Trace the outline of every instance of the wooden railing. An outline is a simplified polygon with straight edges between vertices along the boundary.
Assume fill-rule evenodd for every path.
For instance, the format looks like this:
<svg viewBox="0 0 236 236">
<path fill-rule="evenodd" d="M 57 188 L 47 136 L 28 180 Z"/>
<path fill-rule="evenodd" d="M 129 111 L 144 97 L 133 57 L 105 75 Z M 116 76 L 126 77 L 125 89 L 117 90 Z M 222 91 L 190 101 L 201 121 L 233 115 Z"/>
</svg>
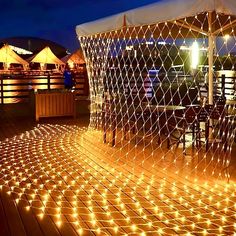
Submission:
<svg viewBox="0 0 236 236">
<path fill-rule="evenodd" d="M 42 72 L 33 71 L 32 73 L 10 73 L 0 74 L 0 103 L 11 103 L 20 102 L 24 101 L 29 100 L 31 94 L 34 90 L 45 89 L 64 89 L 64 82 L 63 75 L 59 73 L 58 74 L 46 71 Z M 223 75 L 215 79 L 215 89 L 214 94 L 225 97 L 229 99 L 236 96 L 236 77 L 230 77 Z M 89 88 L 87 74 L 83 72 L 83 73 L 80 72 L 75 74 L 76 83 L 75 92 L 77 98 L 82 97 L 88 97 L 89 92 Z M 204 78 L 202 78 L 202 82 L 200 85 L 202 90 L 202 94 L 205 94 L 207 97 L 207 85 L 208 84 L 204 85 Z M 142 87 L 143 78 L 139 78 L 142 80 L 140 82 Z M 124 83 L 124 81 L 118 81 L 118 83 Z M 152 91 L 143 91 L 145 93 Z"/>
<path fill-rule="evenodd" d="M 64 79 L 62 73 L 57 73 L 46 72 L 42 73 L 6 73 L 0 74 L 0 104 L 9 103 L 13 103 L 25 101 L 29 100 L 32 92 L 36 90 L 43 89 L 48 89 L 46 90 L 55 89 L 64 89 Z M 76 97 L 87 97 L 89 92 L 88 81 L 87 75 L 85 72 L 75 73 L 76 85 L 74 89 L 75 91 Z"/>
</svg>

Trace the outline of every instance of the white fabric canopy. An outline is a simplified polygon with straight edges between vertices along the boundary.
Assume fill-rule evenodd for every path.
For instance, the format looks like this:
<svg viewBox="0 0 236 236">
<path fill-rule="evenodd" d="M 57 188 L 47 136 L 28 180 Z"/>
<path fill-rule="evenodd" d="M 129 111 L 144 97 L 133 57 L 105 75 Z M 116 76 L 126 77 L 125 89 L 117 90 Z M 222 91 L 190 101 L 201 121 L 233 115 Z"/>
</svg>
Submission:
<svg viewBox="0 0 236 236">
<path fill-rule="evenodd" d="M 216 37 L 222 37 L 226 35 L 235 37 L 234 32 L 236 32 L 236 0 L 162 0 L 152 4 L 148 5 L 109 17 L 92 22 L 83 24 L 76 27 L 76 30 L 78 37 L 89 37 L 98 34 L 107 34 L 101 37 L 108 38 L 134 38 L 151 37 L 165 39 L 170 38 L 174 39 L 181 38 L 197 38 L 208 37 L 208 56 L 209 76 L 208 80 L 209 84 L 209 104 L 212 104 L 213 100 L 213 57 Z M 150 35 L 146 35 L 148 31 Z"/>
<path fill-rule="evenodd" d="M 76 31 L 78 36 L 84 36 L 93 35 L 98 33 L 102 33 L 114 30 L 120 29 L 124 26 L 130 27 L 135 26 L 151 24 L 179 19 L 190 16 L 196 15 L 202 12 L 214 12 L 221 13 L 229 15 L 236 15 L 236 0 L 161 0 L 159 2 L 141 7 L 112 16 L 76 26 Z"/>
<path fill-rule="evenodd" d="M 9 65 L 9 64 L 13 63 L 25 65 L 28 65 L 28 62 L 23 59 L 19 56 L 11 49 L 9 45 L 4 45 L 0 50 L 0 62 L 4 63 Z"/>
<path fill-rule="evenodd" d="M 79 49 L 73 53 L 62 58 L 61 60 L 66 63 L 82 64 L 86 63 L 85 62 L 82 50 L 80 49 Z"/>
<path fill-rule="evenodd" d="M 57 64 L 62 65 L 65 63 L 63 62 L 58 58 L 55 55 L 51 50 L 49 47 L 46 47 L 43 49 L 31 59 L 31 62 L 47 64 Z"/>
</svg>

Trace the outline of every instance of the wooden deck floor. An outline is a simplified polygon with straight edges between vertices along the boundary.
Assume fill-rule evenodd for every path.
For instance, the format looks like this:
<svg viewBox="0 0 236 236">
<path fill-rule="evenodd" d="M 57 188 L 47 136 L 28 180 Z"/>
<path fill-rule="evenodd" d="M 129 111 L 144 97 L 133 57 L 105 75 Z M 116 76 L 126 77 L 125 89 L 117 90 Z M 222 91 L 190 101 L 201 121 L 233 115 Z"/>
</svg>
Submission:
<svg viewBox="0 0 236 236">
<path fill-rule="evenodd" d="M 228 183 L 219 178 L 196 178 L 199 174 L 186 176 L 175 173 L 176 168 L 182 165 L 186 166 L 186 161 L 179 162 L 173 166 L 167 163 L 169 157 L 163 162 L 147 158 L 147 153 L 137 148 L 128 147 L 123 149 L 118 145 L 114 148 L 102 143 L 102 133 L 91 129 L 87 130 L 87 119 L 81 117 L 75 120 L 67 119 L 45 119 L 37 125 L 31 117 L 28 108 L 23 106 L 1 107 L 0 124 L 0 168 L 0 235 L 159 235 L 233 235 L 236 231 L 236 183 L 233 179 Z"/>
</svg>

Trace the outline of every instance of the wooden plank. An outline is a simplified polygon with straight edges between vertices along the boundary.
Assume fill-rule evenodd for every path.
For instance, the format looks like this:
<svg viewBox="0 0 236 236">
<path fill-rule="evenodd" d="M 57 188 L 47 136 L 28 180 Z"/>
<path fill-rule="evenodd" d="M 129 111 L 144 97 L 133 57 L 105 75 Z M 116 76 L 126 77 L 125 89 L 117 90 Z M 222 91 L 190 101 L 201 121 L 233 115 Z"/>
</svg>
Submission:
<svg viewBox="0 0 236 236">
<path fill-rule="evenodd" d="M 38 106 L 39 100 L 38 102 L 39 97 L 35 95 L 35 117 L 36 121 L 39 121 L 39 104 Z"/>
<path fill-rule="evenodd" d="M 24 202 L 20 201 L 18 205 L 16 206 L 17 208 L 19 213 L 22 220 L 22 224 L 24 225 L 24 230 L 25 228 L 26 235 L 32 235 L 39 236 L 44 235 L 44 234 L 34 214 L 31 213 L 33 212 L 27 211 L 26 210 L 26 205 Z"/>
<path fill-rule="evenodd" d="M 0 194 L 3 204 L 5 213 L 8 223 L 11 235 L 24 236 L 26 235 L 26 232 L 21 218 L 13 200 L 12 200 L 11 196 L 7 196 L 3 189 Z"/>
<path fill-rule="evenodd" d="M 36 120 L 38 120 L 40 116 L 41 117 L 65 116 L 75 116 L 75 96 L 73 93 L 69 92 L 67 93 L 62 93 L 40 94 L 36 94 L 36 100 L 35 98 L 36 104 L 35 103 L 36 108 Z"/>
<path fill-rule="evenodd" d="M 44 94 L 42 94 L 40 95 L 44 97 L 44 105 L 43 103 L 45 111 L 44 115 L 45 117 L 49 117 L 51 115 L 50 112 L 50 100 L 52 96 L 51 94 L 45 94 L 45 97 Z"/>
<path fill-rule="evenodd" d="M 57 100 L 51 105 L 52 107 L 51 106 L 52 112 L 52 114 L 57 114 L 57 109 L 58 105 L 59 105 Z"/>
<path fill-rule="evenodd" d="M 56 226 L 52 220 L 49 216 L 45 215 L 42 220 L 39 217 L 38 221 L 42 230 L 44 235 L 47 236 L 47 235 L 54 236 L 59 236 L 61 235 Z"/>
<path fill-rule="evenodd" d="M 53 220 L 52 217 L 46 214 L 42 217 L 38 215 L 38 208 L 36 211 L 34 208 L 30 208 L 30 209 L 28 212 L 28 217 L 36 219 L 35 220 L 35 224 L 37 220 L 37 224 L 38 223 L 43 235 L 48 236 L 46 235 L 59 236 L 61 235 L 60 231 Z M 29 233 L 28 235 L 31 235 L 33 231 L 28 229 L 28 228 L 32 228 L 32 226 L 29 226 L 26 221 L 26 228 Z M 27 198 L 29 201 L 28 197 Z M 36 227 L 35 225 L 34 227 Z M 42 199 L 41 200 L 42 202 Z M 30 219 L 29 220 L 30 222 Z"/>
<path fill-rule="evenodd" d="M 4 208 L 1 197 L 1 193 L 0 195 L 0 235 L 4 236 L 6 235 L 10 235 L 10 231 L 7 220 Z"/>
<path fill-rule="evenodd" d="M 212 235 L 219 235 L 219 226 L 223 227 L 222 234 L 229 235 L 233 234 L 233 229 L 235 211 L 233 199 L 235 199 L 235 190 L 230 189 L 225 191 L 223 184 L 219 183 L 220 187 L 211 192 L 210 188 L 214 187 L 214 183 L 209 180 L 209 187 L 205 188 L 199 184 L 184 179 L 170 171 L 166 173 L 162 171 L 161 165 L 151 166 L 152 162 L 147 159 L 142 163 L 143 158 L 148 157 L 152 149 L 148 146 L 145 152 L 141 151 L 144 144 L 139 144 L 133 152 L 127 149 L 118 150 L 120 147 L 118 142 L 116 147 L 112 148 L 101 143 L 102 132 L 88 132 L 83 135 L 83 141 L 80 143 L 79 135 L 75 135 L 68 133 L 72 139 L 67 140 L 67 134 L 65 130 L 66 135 L 64 140 L 60 135 L 55 134 L 55 143 L 46 139 L 42 151 L 49 162 L 43 162 L 44 172 L 49 171 L 49 180 L 52 167 L 47 166 L 50 164 L 57 169 L 62 165 L 61 171 L 69 177 L 58 193 L 63 195 L 63 207 L 66 206 L 68 211 L 62 214 L 62 225 L 59 227 L 55 225 L 57 219 L 53 213 L 50 217 L 46 213 L 42 220 L 36 219 L 42 230 L 45 235 L 66 235 L 76 235 L 76 228 L 72 223 L 74 219 L 71 214 L 73 198 L 76 190 L 83 184 L 85 184 L 85 189 L 76 195 L 79 207 L 78 216 L 78 221 L 83 229 L 97 229 L 91 222 L 89 214 L 89 206 L 87 202 L 92 189 L 94 189 L 94 193 L 92 197 L 92 205 L 98 222 L 97 225 L 106 232 L 111 235 L 115 233 L 113 229 L 114 225 L 118 225 L 121 229 L 117 234 L 121 233 L 140 234 L 140 230 L 150 235 L 154 235 L 159 228 L 164 230 L 164 234 L 171 235 L 175 234 L 184 235 L 188 232 L 195 234 L 202 234 L 204 228 Z M 21 123 L 18 118 L 11 117 L 7 126 L 0 123 L 0 130 L 8 129 L 6 133 L 0 135 L 13 135 L 22 131 Z M 27 212 L 28 216 L 24 216 L 24 210 L 19 203 L 17 211 L 27 234 L 35 227 L 34 223 L 29 226 L 26 222 L 28 217 L 37 215 L 37 211 Z M 125 213 L 122 212 L 122 206 L 116 201 L 117 192 L 122 190 L 121 200 L 124 204 Z M 105 189 L 109 190 L 106 199 L 108 203 L 103 203 L 102 195 Z M 19 146 L 23 150 L 30 153 L 37 152 L 35 148 L 29 150 Z M 56 194 L 52 193 L 53 201 L 55 205 L 58 199 Z M 110 215 L 106 215 L 105 205 L 109 206 Z M 177 195 L 173 195 L 173 183 L 175 183 Z M 66 189 L 71 195 L 62 194 L 62 189 Z M 135 204 L 138 200 L 143 212 L 140 213 L 139 207 Z M 84 235 L 89 235 L 94 233 L 84 230 Z M 152 175 L 155 175 L 154 183 L 150 184 Z M 17 162 L 17 148 L 13 153 Z M 52 130 L 53 126 L 48 127 L 43 127 L 48 131 Z M 137 230 L 132 230 L 132 224 L 136 224 Z M 55 183 L 59 182 L 61 174 L 59 174 L 58 179 L 54 179 Z M 144 179 L 138 184 L 142 172 Z M 154 206 L 159 206 L 159 211 L 155 212 Z M 150 192 L 145 192 L 148 185 L 150 185 Z M 209 201 L 208 196 L 213 195 L 213 200 Z M 63 146 L 70 144 L 69 147 L 64 150 Z M 73 179 L 76 183 L 74 187 L 71 183 Z M 188 188 L 188 192 L 183 188 L 184 184 Z M 226 204 L 226 196 L 231 200 Z M 130 221 L 126 222 L 126 216 L 130 217 Z M 207 219 L 212 223 L 207 227 Z M 29 125 L 23 124 L 25 130 Z M 126 157 L 125 154 L 127 150 L 130 151 Z M 164 178 L 165 186 L 161 186 Z M 192 222 L 196 224 L 192 230 Z M 112 218 L 115 223 L 109 223 Z M 197 213 L 202 217 L 196 218 Z M 69 124 L 68 120 L 65 120 L 65 124 Z M 229 207 L 225 213 L 225 206 Z M 62 141 L 59 146 L 57 141 Z M 50 227 L 54 228 L 50 233 Z M 182 164 L 177 163 L 176 167 Z M 225 223 L 222 217 L 226 218 Z M 84 177 L 81 172 L 85 172 Z M 217 207 L 217 202 L 221 204 Z M 29 218 L 29 223 L 33 221 Z M 15 140 L 12 144 L 16 145 Z M 119 172 L 123 175 L 118 176 Z M 148 225 L 149 221 L 153 224 Z M 137 160 L 132 159 L 135 156 Z M 159 193 L 163 194 L 162 198 Z M 176 211 L 179 212 L 177 217 Z M 200 204 L 197 200 L 201 200 Z M 188 203 L 187 207 L 184 203 Z M 162 216 L 158 213 L 162 212 Z M 215 215 L 211 214 L 215 211 Z M 184 219 L 182 223 L 182 216 Z"/>
</svg>

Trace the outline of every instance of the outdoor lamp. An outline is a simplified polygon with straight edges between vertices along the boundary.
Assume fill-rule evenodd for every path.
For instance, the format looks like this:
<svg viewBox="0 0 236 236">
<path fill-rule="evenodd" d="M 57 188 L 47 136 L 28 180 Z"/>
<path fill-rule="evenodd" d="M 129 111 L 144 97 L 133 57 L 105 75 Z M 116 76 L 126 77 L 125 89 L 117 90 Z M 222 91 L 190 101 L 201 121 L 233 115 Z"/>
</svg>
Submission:
<svg viewBox="0 0 236 236">
<path fill-rule="evenodd" d="M 227 34 L 223 36 L 225 42 L 227 42 L 230 37 L 229 34 Z"/>
<path fill-rule="evenodd" d="M 199 46 L 197 42 L 195 42 L 197 41 L 193 42 L 191 50 L 192 54 L 192 58 L 191 67 L 193 69 L 197 69 L 197 67 L 199 63 Z"/>
</svg>

